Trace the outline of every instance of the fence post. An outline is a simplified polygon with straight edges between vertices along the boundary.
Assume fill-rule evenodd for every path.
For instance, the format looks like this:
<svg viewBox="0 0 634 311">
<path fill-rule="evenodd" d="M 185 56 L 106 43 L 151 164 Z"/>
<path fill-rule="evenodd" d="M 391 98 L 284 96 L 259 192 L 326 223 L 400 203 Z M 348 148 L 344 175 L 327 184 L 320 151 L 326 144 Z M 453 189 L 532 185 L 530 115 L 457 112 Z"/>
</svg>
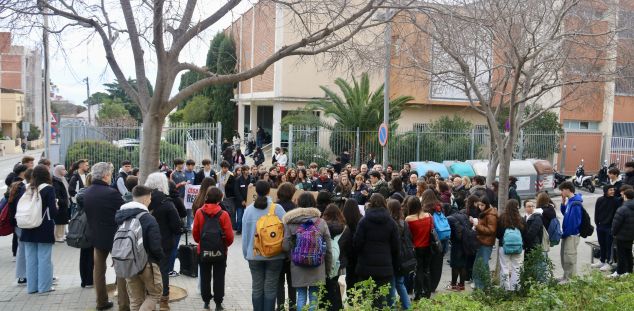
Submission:
<svg viewBox="0 0 634 311">
<path fill-rule="evenodd" d="M 473 128 L 471 129 L 470 140 L 470 159 L 472 159 L 472 161 L 475 157 L 475 128 Z"/>
<path fill-rule="evenodd" d="M 419 162 L 420 160 L 420 132 L 418 129 L 416 132 L 417 143 L 416 141 L 416 161 Z"/>
<path fill-rule="evenodd" d="M 564 132 L 564 137 L 561 160 L 560 167 L 560 173 L 564 174 L 565 170 L 565 164 L 567 152 L 567 132 Z"/>
<path fill-rule="evenodd" d="M 222 152 L 222 126 L 221 122 L 217 122 L 216 125 L 216 165 L 219 166 L 221 162 Z"/>
<path fill-rule="evenodd" d="M 360 166 L 360 161 L 361 163 L 360 156 L 360 130 L 358 126 L 356 129 L 356 133 L 355 152 L 355 166 Z"/>
<path fill-rule="evenodd" d="M 288 142 L 288 160 L 289 168 L 292 167 L 294 167 L 293 163 L 293 125 L 291 124 L 289 124 L 288 129 L 289 127 Z"/>
<path fill-rule="evenodd" d="M 519 141 L 520 139 L 519 146 L 519 160 L 523 160 L 524 158 L 524 142 L 525 144 L 524 137 L 525 139 L 524 133 L 524 129 L 520 129 L 520 134 Z"/>
</svg>

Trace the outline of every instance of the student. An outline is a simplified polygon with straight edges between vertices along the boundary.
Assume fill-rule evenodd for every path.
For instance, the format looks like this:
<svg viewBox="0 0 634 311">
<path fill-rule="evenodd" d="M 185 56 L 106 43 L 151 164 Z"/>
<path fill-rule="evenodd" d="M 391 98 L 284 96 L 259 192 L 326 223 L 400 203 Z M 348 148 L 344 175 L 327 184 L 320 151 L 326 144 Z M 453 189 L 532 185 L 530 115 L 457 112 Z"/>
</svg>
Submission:
<svg viewBox="0 0 634 311">
<path fill-rule="evenodd" d="M 15 217 L 18 202 L 26 190 L 26 185 L 30 182 L 33 169 L 28 169 L 26 165 L 19 164 L 14 167 L 13 174 L 14 172 L 13 182 L 8 189 L 7 193 L 5 193 L 5 199 L 7 199 L 7 205 L 9 216 L 9 223 L 14 227 L 13 240 L 15 246 L 11 246 L 15 248 L 14 253 L 14 259 L 16 262 L 16 269 L 15 278 L 16 276 L 18 286 L 22 286 L 26 285 L 26 269 L 25 244 L 18 242 L 22 231 L 17 225 Z"/>
<path fill-rule="evenodd" d="M 41 165 L 37 165 L 33 170 L 32 176 L 30 184 L 26 186 L 25 194 L 19 200 L 30 199 L 24 196 L 31 194 L 31 198 L 39 193 L 43 218 L 42 222 L 38 227 L 27 229 L 22 228 L 20 239 L 20 244 L 23 244 L 25 249 L 27 290 L 28 294 L 37 293 L 45 293 L 55 290 L 52 286 L 53 280 L 52 248 L 55 241 L 54 230 L 54 223 L 53 219 L 57 214 L 58 210 L 56 204 L 55 191 L 51 184 L 51 175 L 47 166 Z"/>
<path fill-rule="evenodd" d="M 537 196 L 536 202 L 536 206 L 537 210 L 541 210 L 543 224 L 545 229 L 548 230 L 548 229 L 552 220 L 556 218 L 556 212 L 555 207 L 548 193 L 544 192 L 540 192 Z"/>
<path fill-rule="evenodd" d="M 525 226 L 524 221 L 519 212 L 519 202 L 514 199 L 509 199 L 507 203 L 504 211 L 498 220 L 497 230 L 498 246 L 498 252 L 500 271 L 500 283 L 502 287 L 508 291 L 513 291 L 518 289 L 519 277 L 521 267 L 523 263 L 522 235 L 526 234 L 524 230 Z M 505 246 L 505 239 L 509 239 L 513 238 L 513 241 L 507 241 L 507 244 L 519 242 L 519 249 L 512 248 L 510 244 Z"/>
<path fill-rule="evenodd" d="M 472 230 L 468 217 L 464 209 L 459 212 L 454 213 L 447 217 L 451 228 L 451 236 L 450 259 L 449 263 L 452 271 L 451 285 L 447 286 L 447 290 L 454 291 L 465 291 L 465 282 L 467 279 L 467 257 L 464 251 L 463 244 L 463 235 L 468 230 Z"/>
<path fill-rule="evenodd" d="M 57 204 L 58 212 L 54 219 L 55 225 L 55 238 L 56 242 L 63 243 L 65 240 L 66 226 L 69 222 L 70 218 L 70 214 L 69 207 L 70 203 L 68 190 L 69 186 L 66 177 L 67 172 L 64 165 L 57 165 L 53 170 L 52 185 L 55 190 L 55 195 Z"/>
<path fill-rule="evenodd" d="M 357 261 L 357 256 L 353 244 L 353 240 L 352 239 L 344 240 L 342 251 L 343 253 L 347 254 L 347 262 L 345 266 L 346 272 L 345 281 L 346 279 L 346 285 L 348 289 L 352 289 L 356 284 L 358 279 L 356 271 Z M 355 235 L 359 222 L 363 217 L 359 209 L 358 202 L 354 199 L 348 199 L 344 204 L 343 213 L 346 223 L 346 225 L 351 237 Z"/>
<path fill-rule="evenodd" d="M 430 244 L 430 237 L 433 226 L 433 219 L 432 215 L 434 204 L 429 204 L 424 210 L 419 200 L 410 200 L 408 204 L 409 215 L 405 219 L 411 232 L 417 262 L 414 291 L 414 299 L 431 298 L 431 280 L 430 269 L 432 256 Z"/>
<path fill-rule="evenodd" d="M 257 230 L 257 223 L 260 218 L 268 215 L 272 207 L 275 214 L 281 221 L 285 213 L 284 209 L 278 204 L 272 204 L 271 198 L 269 197 L 270 187 L 269 183 L 264 181 L 257 181 L 255 187 L 257 197 L 255 201 L 245 209 L 243 217 L 242 251 L 244 258 L 248 261 L 252 280 L 252 302 L 254 311 L 270 311 L 274 310 L 277 291 L 277 284 L 279 280 L 279 276 L 282 270 L 285 254 L 281 252 L 275 255 L 266 257 L 262 254 L 256 254 L 254 249 L 255 239 L 255 234 Z"/>
<path fill-rule="evenodd" d="M 332 253 L 331 236 L 326 222 L 320 218 L 321 212 L 313 206 L 300 206 L 285 214 L 282 220 L 284 224 L 284 238 L 283 247 L 284 251 L 288 253 L 291 258 L 291 264 L 290 268 L 291 272 L 292 285 L 295 289 L 297 293 L 297 309 L 302 311 L 304 306 L 308 306 L 308 310 L 312 311 L 317 308 L 317 296 L 320 283 L 323 283 L 327 278 L 326 272 L 331 270 L 332 264 Z M 301 266 L 304 264 L 302 255 L 307 249 L 314 250 L 317 255 L 321 254 L 321 258 L 317 258 L 316 266 Z M 306 230 L 306 231 L 315 230 L 319 230 L 319 237 L 310 238 L 306 235 L 301 235 L 300 232 Z M 313 196 L 309 193 L 303 193 L 299 197 L 306 196 Z M 325 248 L 322 248 L 323 243 L 325 243 Z"/>
<path fill-rule="evenodd" d="M 598 268 L 602 271 L 610 271 L 612 268 L 610 264 L 611 258 L 611 253 L 613 245 L 613 235 L 611 231 L 613 219 L 616 211 L 622 204 L 622 198 L 616 196 L 616 189 L 614 185 L 607 185 L 603 187 L 604 195 L 597 199 L 595 206 L 594 219 L 596 227 L 598 240 L 600 248 L 600 261 L 591 265 L 592 268 Z"/>
<path fill-rule="evenodd" d="M 131 173 L 132 169 L 131 161 L 127 160 L 124 160 L 121 165 L 116 181 L 116 188 L 122 196 L 128 191 L 125 187 L 125 181 L 129 174 Z"/>
<path fill-rule="evenodd" d="M 211 165 L 211 160 L 207 159 L 203 159 L 202 162 L 203 167 L 195 174 L 194 185 L 200 185 L 202 182 L 204 178 L 210 177 L 214 179 L 215 180 L 217 180 L 216 173 L 212 168 Z"/>
<path fill-rule="evenodd" d="M 187 179 L 184 172 L 183 168 L 185 161 L 179 158 L 178 158 L 173 160 L 174 165 L 174 169 L 170 176 L 170 180 L 172 180 L 176 185 L 177 190 L 178 188 L 180 198 L 184 200 L 185 192 L 185 187 L 187 184 Z"/>
<path fill-rule="evenodd" d="M 128 203 L 133 201 L 132 189 L 138 185 L 138 178 L 137 176 L 133 176 L 131 175 L 126 179 L 125 184 L 126 188 L 128 192 L 123 196 L 124 203 Z"/>
<path fill-rule="evenodd" d="M 15 165 L 14 168 L 21 164 L 22 165 L 24 165 L 28 168 L 26 169 L 33 168 L 34 164 L 34 158 L 30 156 L 24 156 L 21 161 L 21 162 Z M 10 187 L 11 185 L 15 180 L 14 180 L 17 175 L 17 174 L 13 171 L 9 173 L 5 179 L 5 183 L 7 187 Z"/>
<path fill-rule="evenodd" d="M 561 211 L 563 215 L 562 227 L 561 250 L 561 260 L 564 273 L 561 282 L 564 283 L 568 281 L 573 277 L 577 275 L 577 249 L 580 238 L 580 229 L 582 217 L 583 200 L 581 194 L 575 194 L 575 188 L 572 182 L 563 182 L 559 187 L 562 196 Z"/>
<path fill-rule="evenodd" d="M 625 201 L 623 205 L 617 210 L 612 223 L 612 233 L 616 241 L 617 253 L 617 270 L 611 277 L 622 276 L 633 273 L 633 267 L 632 246 L 634 238 L 634 190 L 629 189 L 622 192 Z"/>
<path fill-rule="evenodd" d="M 357 203 L 361 205 L 365 205 L 366 202 L 369 194 L 369 189 L 367 185 L 365 183 L 364 177 L 360 174 L 359 174 L 355 176 L 355 182 L 352 189 L 351 190 L 351 195 L 350 197 L 354 199 Z"/>
<path fill-rule="evenodd" d="M 144 269 L 137 275 L 126 278 L 127 286 L 127 291 L 130 301 L 130 311 L 144 310 L 155 310 L 161 296 L 162 290 L 162 283 L 155 281 L 161 278 L 160 268 L 158 264 L 165 256 L 161 244 L 159 225 L 149 212 L 148 207 L 151 201 L 152 188 L 142 186 L 137 186 L 132 189 L 133 201 L 122 205 L 120 210 L 116 212 L 115 219 L 116 223 L 120 226 L 127 220 L 137 217 L 141 213 L 146 213 L 138 218 L 142 229 L 143 242 L 143 246 L 147 254 L 147 262 Z"/>
<path fill-rule="evenodd" d="M 347 254 L 344 247 L 352 237 L 349 230 L 346 226 L 346 222 L 344 216 L 337 204 L 329 204 L 322 215 L 322 219 L 327 223 L 332 239 L 333 258 L 332 260 L 333 264 L 331 269 L 327 273 L 325 298 L 330 304 L 327 310 L 337 311 L 343 309 L 342 297 L 338 280 L 340 276 L 345 269 L 347 262 Z M 338 253 L 338 257 L 334 256 Z"/>
<path fill-rule="evenodd" d="M 93 280 L 94 258 L 94 249 L 91 245 L 91 247 L 83 248 L 80 250 L 79 265 L 79 269 L 81 282 L 80 286 L 83 288 L 89 288 L 93 287 Z M 77 208 L 77 212 L 85 210 L 84 199 L 84 195 L 86 190 L 92 183 L 92 175 L 90 172 L 86 177 L 86 178 L 84 183 L 85 187 L 79 190 L 76 196 Z M 129 177 L 126 181 L 126 183 L 133 178 Z"/>
<path fill-rule="evenodd" d="M 536 203 L 532 200 L 525 200 L 524 203 L 525 214 L 524 221 L 526 225 L 523 236 L 523 247 L 527 256 L 533 249 L 537 247 L 541 247 L 542 243 L 544 228 L 543 224 L 542 209 L 536 209 Z"/>
<path fill-rule="evenodd" d="M 371 171 L 370 174 L 371 189 L 369 191 L 369 195 L 371 195 L 375 193 L 377 193 L 381 194 L 384 198 L 388 198 L 390 194 L 388 183 L 381 179 L 381 173 L 377 171 Z"/>
<path fill-rule="evenodd" d="M 401 245 L 404 241 L 408 241 L 410 248 L 412 245 L 412 239 L 408 224 L 404 219 L 401 209 L 401 204 L 398 200 L 392 199 L 387 200 L 387 207 L 392 217 L 398 226 L 399 234 L 399 249 L 408 246 L 406 245 Z M 405 279 L 410 273 L 404 274 L 399 271 L 395 271 L 395 273 L 390 290 L 390 295 L 394 302 L 397 292 L 399 296 L 401 304 L 401 306 L 405 311 L 411 308 L 411 302 L 405 284 Z M 396 180 L 400 181 L 400 178 L 397 178 Z"/>
<path fill-rule="evenodd" d="M 375 193 L 370 197 L 368 207 L 364 216 L 359 223 L 353 239 L 354 248 L 357 255 L 357 263 L 356 272 L 360 280 L 367 280 L 372 278 L 377 286 L 379 288 L 390 283 L 395 274 L 394 268 L 399 261 L 400 241 L 397 224 L 392 218 L 387 209 L 385 198 L 381 194 Z M 386 304 L 389 297 L 378 297 L 373 303 L 374 308 L 381 308 Z"/>
<path fill-rule="evenodd" d="M 334 191 L 334 184 L 328 173 L 328 169 L 322 167 L 319 171 L 319 176 L 313 183 L 312 187 L 312 191 L 317 191 L 326 190 L 330 192 Z"/>
<path fill-rule="evenodd" d="M 223 301 L 225 288 L 225 277 L 228 247 L 233 243 L 234 235 L 231 225 L 231 221 L 228 213 L 222 210 L 219 204 L 222 200 L 223 196 L 222 192 L 217 187 L 210 187 L 205 194 L 199 194 L 205 196 L 205 203 L 195 214 L 192 236 L 198 247 L 200 274 L 201 294 L 204 304 L 204 309 L 209 309 L 209 304 L 212 296 L 216 306 L 215 311 L 225 310 L 222 304 Z M 212 249 L 202 249 L 209 246 L 223 248 L 219 251 L 223 254 L 214 259 L 207 260 L 203 254 L 203 251 L 207 251 L 212 252 Z M 211 292 L 211 283 L 213 277 L 213 296 Z M 223 245 L 216 245 L 213 243 L 221 241 Z"/>
<path fill-rule="evenodd" d="M 296 303 L 296 293 L 295 289 L 292 285 L 291 268 L 291 263 L 289 258 L 285 258 L 284 265 L 278 282 L 277 301 L 278 310 L 283 309 L 286 300 L 285 293 L 285 282 L 287 284 L 289 303 L 293 307 Z M 277 192 L 278 200 L 276 203 L 283 207 L 286 213 L 296 208 L 296 204 L 292 202 L 292 198 L 296 190 L 292 183 L 286 182 L 280 185 Z"/>
<path fill-rule="evenodd" d="M 480 260 L 485 268 L 485 273 L 490 273 L 489 268 L 489 261 L 491 257 L 492 249 L 496 239 L 498 219 L 498 215 L 497 208 L 492 207 L 486 197 L 481 197 L 479 201 L 476 203 L 477 209 L 481 212 L 478 218 L 469 217 L 469 219 L 475 228 L 477 234 L 477 238 L 481 245 L 478 249 L 475 262 L 477 265 Z M 475 288 L 482 289 L 484 285 L 477 275 L 473 275 Z"/>
</svg>

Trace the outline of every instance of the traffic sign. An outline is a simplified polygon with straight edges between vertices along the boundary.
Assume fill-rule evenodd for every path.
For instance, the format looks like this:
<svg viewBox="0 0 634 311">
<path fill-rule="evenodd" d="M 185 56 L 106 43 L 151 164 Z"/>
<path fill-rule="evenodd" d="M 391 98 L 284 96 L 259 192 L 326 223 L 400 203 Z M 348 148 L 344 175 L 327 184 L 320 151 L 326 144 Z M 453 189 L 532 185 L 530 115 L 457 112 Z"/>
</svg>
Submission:
<svg viewBox="0 0 634 311">
<path fill-rule="evenodd" d="M 387 144 L 388 138 L 388 128 L 386 124 L 384 123 L 382 123 L 379 128 L 378 133 L 379 142 L 381 146 L 385 146 Z"/>
</svg>

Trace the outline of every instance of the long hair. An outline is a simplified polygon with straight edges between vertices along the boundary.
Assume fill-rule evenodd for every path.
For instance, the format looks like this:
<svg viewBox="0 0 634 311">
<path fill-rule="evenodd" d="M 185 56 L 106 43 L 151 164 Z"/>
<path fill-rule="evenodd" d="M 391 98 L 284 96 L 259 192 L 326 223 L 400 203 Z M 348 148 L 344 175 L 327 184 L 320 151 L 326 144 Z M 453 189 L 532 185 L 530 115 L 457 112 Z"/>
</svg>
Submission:
<svg viewBox="0 0 634 311">
<path fill-rule="evenodd" d="M 314 197 L 311 193 L 307 192 L 304 192 L 299 195 L 297 206 L 301 208 L 307 208 L 316 207 L 316 201 Z"/>
<path fill-rule="evenodd" d="M 399 223 L 399 221 L 403 219 L 403 214 L 401 209 L 401 205 L 399 201 L 394 199 L 388 199 L 387 202 L 387 207 L 393 219 L 398 223 Z"/>
<path fill-rule="evenodd" d="M 215 185 L 215 181 L 213 178 L 209 177 L 205 177 L 201 183 L 201 185 L 197 196 L 192 205 L 192 211 L 195 216 L 196 211 L 205 204 L 207 191 L 210 187 Z"/>
<path fill-rule="evenodd" d="M 382 195 L 378 193 L 373 193 L 368 201 L 369 207 L 370 208 L 387 208 L 387 203 L 385 199 Z"/>
<path fill-rule="evenodd" d="M 346 223 L 349 228 L 353 231 L 355 230 L 357 225 L 363 216 L 360 211 L 358 206 L 358 202 L 354 199 L 348 199 L 345 203 L 343 209 L 343 214 Z"/>
<path fill-rule="evenodd" d="M 421 204 L 424 206 L 428 204 L 433 204 L 433 205 L 437 204 L 441 203 L 440 202 L 436 196 L 436 194 L 433 189 L 428 189 L 424 191 L 421 197 Z"/>
<path fill-rule="evenodd" d="M 417 197 L 421 197 L 424 191 L 427 190 L 428 187 L 426 182 L 421 180 L 419 180 L 416 185 L 417 186 L 417 190 L 416 195 Z"/>
<path fill-rule="evenodd" d="M 42 184 L 50 184 L 52 183 L 51 179 L 51 175 L 47 166 L 42 165 L 38 165 L 34 167 L 30 184 L 30 187 L 35 190 Z"/>
<path fill-rule="evenodd" d="M 551 202 L 551 200 L 549 196 L 546 192 L 540 192 L 537 197 L 536 202 L 536 206 L 537 208 L 541 208 L 543 206 L 549 205 Z"/>
<path fill-rule="evenodd" d="M 326 208 L 323 213 L 322 218 L 328 222 L 337 222 L 343 225 L 347 224 L 346 223 L 345 217 L 337 205 L 333 203 L 330 203 Z"/>
<path fill-rule="evenodd" d="M 499 224 L 504 228 L 514 228 L 518 229 L 523 230 L 524 226 L 523 220 L 519 212 L 519 203 L 516 199 L 511 199 L 507 202 L 504 213 L 500 216 L 499 220 Z"/>
<path fill-rule="evenodd" d="M 407 204 L 408 214 L 409 215 L 417 215 L 422 210 L 422 206 L 420 200 L 416 198 L 417 199 L 410 199 Z"/>
<path fill-rule="evenodd" d="M 478 196 L 474 195 L 469 195 L 471 196 L 467 197 L 466 204 L 465 203 L 466 210 L 468 215 L 471 215 L 471 211 L 474 210 L 478 211 L 478 216 L 480 212 L 477 206 L 476 205 L 480 200 L 480 198 Z"/>
<path fill-rule="evenodd" d="M 298 174 L 296 170 L 294 169 L 289 169 L 286 174 L 287 181 L 293 184 L 294 184 L 297 178 Z M 295 172 L 295 177 L 293 177 L 291 176 L 291 172 Z"/>
</svg>

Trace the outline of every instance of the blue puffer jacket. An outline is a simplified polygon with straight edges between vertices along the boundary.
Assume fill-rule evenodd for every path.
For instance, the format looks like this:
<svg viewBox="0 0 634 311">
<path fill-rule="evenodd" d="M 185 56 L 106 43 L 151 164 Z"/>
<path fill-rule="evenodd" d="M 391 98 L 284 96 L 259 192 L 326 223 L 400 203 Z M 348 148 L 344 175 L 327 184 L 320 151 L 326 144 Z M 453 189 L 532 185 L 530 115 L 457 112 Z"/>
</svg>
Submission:
<svg viewBox="0 0 634 311">
<path fill-rule="evenodd" d="M 573 197 L 569 198 L 567 204 L 561 204 L 561 211 L 563 215 L 562 230 L 563 231 L 562 238 L 565 238 L 569 236 L 576 235 L 580 234 L 580 227 L 582 219 L 582 214 L 583 200 L 581 194 L 577 193 Z"/>
</svg>

